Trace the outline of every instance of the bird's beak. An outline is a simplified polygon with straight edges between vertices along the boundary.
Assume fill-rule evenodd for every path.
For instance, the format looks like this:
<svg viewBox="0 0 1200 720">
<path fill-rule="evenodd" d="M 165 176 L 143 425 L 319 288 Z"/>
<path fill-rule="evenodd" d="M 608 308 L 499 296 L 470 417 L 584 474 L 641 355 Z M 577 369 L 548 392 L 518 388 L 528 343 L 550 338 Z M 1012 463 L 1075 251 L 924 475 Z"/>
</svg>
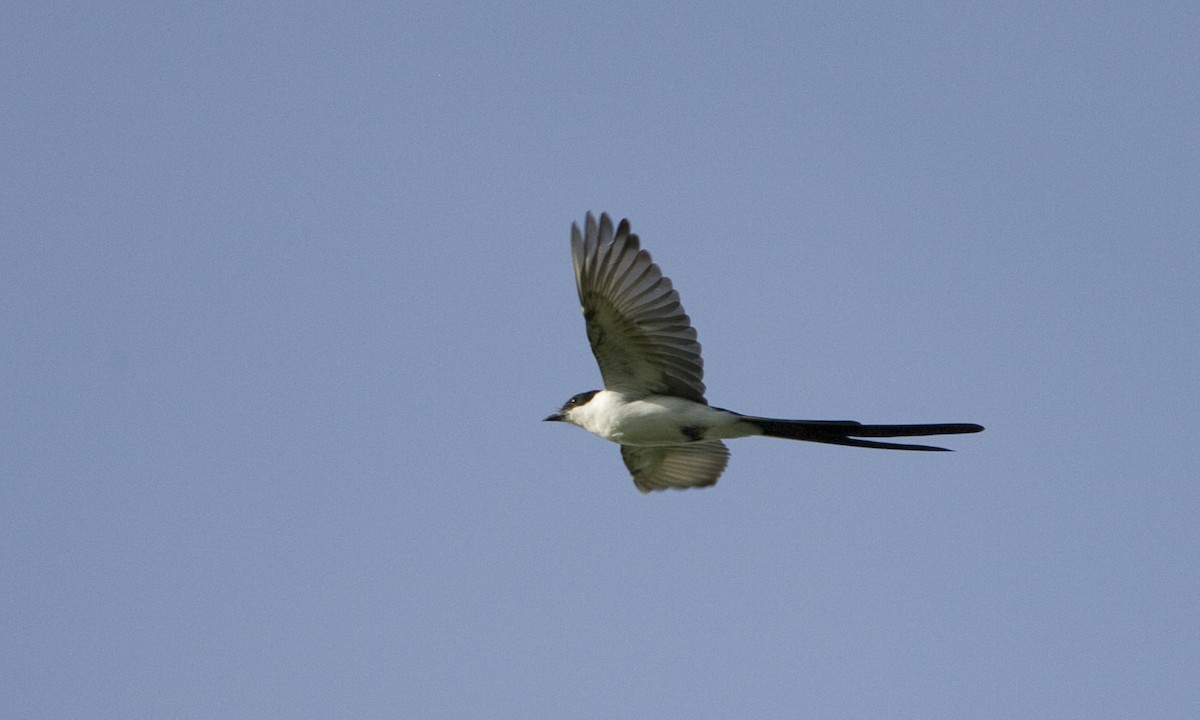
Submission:
<svg viewBox="0 0 1200 720">
<path fill-rule="evenodd" d="M 544 418 L 544 421 L 563 421 L 564 418 L 561 412 L 559 412 Z"/>
</svg>

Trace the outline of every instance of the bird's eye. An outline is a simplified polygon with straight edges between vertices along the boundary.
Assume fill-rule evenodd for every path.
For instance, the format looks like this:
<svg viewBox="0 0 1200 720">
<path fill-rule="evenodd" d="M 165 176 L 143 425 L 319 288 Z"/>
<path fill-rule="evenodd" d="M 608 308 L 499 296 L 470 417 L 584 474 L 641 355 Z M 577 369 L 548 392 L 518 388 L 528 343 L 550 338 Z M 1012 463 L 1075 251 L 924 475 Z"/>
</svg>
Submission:
<svg viewBox="0 0 1200 720">
<path fill-rule="evenodd" d="M 572 397 L 568 402 L 569 406 L 576 407 L 588 403 L 598 391 L 588 391 L 590 392 L 580 393 Z"/>
</svg>

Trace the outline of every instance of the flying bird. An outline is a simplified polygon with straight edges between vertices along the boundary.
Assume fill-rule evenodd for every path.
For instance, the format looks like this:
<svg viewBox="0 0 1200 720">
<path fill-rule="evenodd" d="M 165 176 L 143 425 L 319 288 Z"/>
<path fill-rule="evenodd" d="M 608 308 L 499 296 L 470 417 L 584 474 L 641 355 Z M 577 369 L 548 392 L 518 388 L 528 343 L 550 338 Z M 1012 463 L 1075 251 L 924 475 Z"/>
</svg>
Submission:
<svg viewBox="0 0 1200 720">
<path fill-rule="evenodd" d="M 664 277 L 624 218 L 615 229 L 609 215 L 602 213 L 598 224 L 589 211 L 583 232 L 573 222 L 571 243 L 576 284 L 591 347 L 600 369 L 605 388 L 576 394 L 545 420 L 567 422 L 620 445 L 622 457 L 638 490 L 644 493 L 669 488 L 703 487 L 715 484 L 728 463 L 729 452 L 723 440 L 755 435 L 858 447 L 941 452 L 947 448 L 865 439 L 977 433 L 984 427 L 967 423 L 868 425 L 853 421 L 787 420 L 744 415 L 707 404 L 700 344 L 670 280 Z"/>
</svg>

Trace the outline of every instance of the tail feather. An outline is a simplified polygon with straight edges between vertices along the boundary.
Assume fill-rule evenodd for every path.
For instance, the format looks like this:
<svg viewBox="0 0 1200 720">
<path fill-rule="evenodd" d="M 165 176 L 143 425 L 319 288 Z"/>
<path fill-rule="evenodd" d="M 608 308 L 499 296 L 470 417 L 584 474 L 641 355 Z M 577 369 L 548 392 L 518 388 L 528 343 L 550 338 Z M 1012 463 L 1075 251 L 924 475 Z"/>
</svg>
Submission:
<svg viewBox="0 0 1200 720">
<path fill-rule="evenodd" d="M 972 433 L 979 432 L 985 428 L 977 424 L 959 423 L 890 425 L 866 425 L 853 421 L 822 421 L 788 420 L 743 416 L 743 420 L 759 428 L 765 436 L 858 447 L 926 451 L 950 451 L 946 448 L 923 445 L 882 442 L 859 439 L 864 438 L 907 437 Z"/>
</svg>

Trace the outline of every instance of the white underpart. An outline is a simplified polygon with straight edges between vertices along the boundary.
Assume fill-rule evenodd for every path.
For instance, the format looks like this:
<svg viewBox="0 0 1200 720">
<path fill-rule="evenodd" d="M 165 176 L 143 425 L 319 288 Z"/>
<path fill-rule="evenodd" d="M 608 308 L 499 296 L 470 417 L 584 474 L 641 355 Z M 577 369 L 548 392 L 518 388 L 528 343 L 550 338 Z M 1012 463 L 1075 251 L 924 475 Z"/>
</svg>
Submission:
<svg viewBox="0 0 1200 720">
<path fill-rule="evenodd" d="M 665 446 L 685 444 L 699 440 L 714 440 L 744 437 L 762 434 L 758 428 L 741 420 L 736 414 L 677 397 L 654 395 L 630 399 L 618 391 L 602 390 L 581 406 L 570 409 L 564 417 L 567 421 L 610 441 L 630 446 Z M 685 432 L 682 428 L 688 428 L 692 434 Z"/>
</svg>

